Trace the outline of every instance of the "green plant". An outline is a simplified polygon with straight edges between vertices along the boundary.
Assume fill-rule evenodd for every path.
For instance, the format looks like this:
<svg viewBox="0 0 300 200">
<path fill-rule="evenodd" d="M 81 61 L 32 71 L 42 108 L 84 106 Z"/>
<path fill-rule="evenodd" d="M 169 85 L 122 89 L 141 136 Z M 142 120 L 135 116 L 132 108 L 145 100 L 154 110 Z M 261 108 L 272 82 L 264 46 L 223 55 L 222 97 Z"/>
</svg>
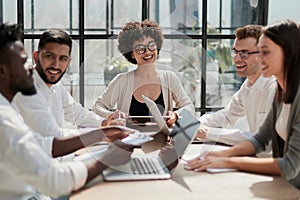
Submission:
<svg viewBox="0 0 300 200">
<path fill-rule="evenodd" d="M 208 59 L 211 59 L 211 61 L 214 61 L 218 63 L 220 71 L 223 72 L 233 65 L 233 61 L 229 51 L 231 47 L 231 46 L 228 41 L 228 40 L 213 39 L 209 39 L 211 40 L 208 40 L 207 51 L 207 55 Z M 219 34 L 218 30 L 215 28 L 208 25 L 207 29 L 207 33 L 210 34 Z"/>
<path fill-rule="evenodd" d="M 108 56 L 103 64 L 105 68 L 105 71 L 122 71 L 127 70 L 130 63 L 126 60 L 122 58 L 109 57 Z"/>
<path fill-rule="evenodd" d="M 117 74 L 128 71 L 128 68 L 130 64 L 128 61 L 123 58 L 108 57 L 102 65 L 104 66 L 104 76 L 105 84 L 108 84 Z"/>
</svg>

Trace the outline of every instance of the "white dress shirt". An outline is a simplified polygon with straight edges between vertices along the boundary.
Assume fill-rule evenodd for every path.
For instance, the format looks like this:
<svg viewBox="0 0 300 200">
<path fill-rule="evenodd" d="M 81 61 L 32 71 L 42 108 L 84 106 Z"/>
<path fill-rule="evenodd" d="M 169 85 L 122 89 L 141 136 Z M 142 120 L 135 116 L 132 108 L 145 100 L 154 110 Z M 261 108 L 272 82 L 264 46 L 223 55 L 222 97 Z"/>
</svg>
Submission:
<svg viewBox="0 0 300 200">
<path fill-rule="evenodd" d="M 20 113 L 23 117 L 25 122 L 29 127 L 38 132 L 44 136 L 61 136 L 76 135 L 80 134 L 79 130 L 75 128 L 64 128 L 65 121 L 66 121 L 78 127 L 100 128 L 101 124 L 104 119 L 93 112 L 86 109 L 80 104 L 76 102 L 60 81 L 49 88 L 41 78 L 38 73 L 34 69 L 34 81 L 37 92 L 37 94 L 30 96 L 25 96 L 21 94 L 17 94 L 14 99 L 14 102 L 18 108 Z"/>
<path fill-rule="evenodd" d="M 87 176 L 87 169 L 83 163 L 79 162 L 69 162 L 61 163 L 50 157 L 52 150 L 53 137 L 43 137 L 28 127 L 24 122 L 22 118 L 15 108 L 0 93 L 0 128 L 1 132 L 0 147 L 0 199 L 16 199 L 20 200 L 27 199 L 36 195 L 36 190 L 43 194 L 55 197 L 67 194 L 74 190 L 78 189 L 85 184 Z"/>
<path fill-rule="evenodd" d="M 245 80 L 241 87 L 233 96 L 230 103 L 223 109 L 218 111 L 214 113 L 206 114 L 199 118 L 201 124 L 212 127 L 224 127 L 233 126 L 238 119 L 246 116 L 249 128 L 251 133 L 256 133 L 259 129 L 267 115 L 272 105 L 273 100 L 277 85 L 275 77 L 265 78 L 261 75 L 252 86 L 250 84 L 248 79 Z"/>
</svg>

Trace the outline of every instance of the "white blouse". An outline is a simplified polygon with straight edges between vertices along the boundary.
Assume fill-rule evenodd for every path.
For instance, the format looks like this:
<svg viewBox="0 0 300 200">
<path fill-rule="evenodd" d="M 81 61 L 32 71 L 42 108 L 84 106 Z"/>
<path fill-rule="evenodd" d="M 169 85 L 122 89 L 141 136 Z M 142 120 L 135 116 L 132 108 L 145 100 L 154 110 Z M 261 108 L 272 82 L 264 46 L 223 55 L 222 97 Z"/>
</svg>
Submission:
<svg viewBox="0 0 300 200">
<path fill-rule="evenodd" d="M 282 109 L 278 118 L 276 122 L 276 123 L 275 127 L 277 132 L 281 138 L 285 141 L 287 140 L 287 128 L 288 116 L 289 118 L 291 104 L 287 104 L 283 103 Z"/>
</svg>

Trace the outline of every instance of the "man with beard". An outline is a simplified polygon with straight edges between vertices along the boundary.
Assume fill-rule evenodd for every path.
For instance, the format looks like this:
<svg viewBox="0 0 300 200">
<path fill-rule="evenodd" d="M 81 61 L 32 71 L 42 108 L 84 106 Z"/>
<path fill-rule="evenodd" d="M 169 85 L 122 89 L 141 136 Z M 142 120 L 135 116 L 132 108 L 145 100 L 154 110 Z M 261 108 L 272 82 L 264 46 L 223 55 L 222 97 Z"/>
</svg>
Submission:
<svg viewBox="0 0 300 200">
<path fill-rule="evenodd" d="M 33 52 L 33 58 L 35 62 L 35 67 L 34 76 L 35 86 L 37 90 L 37 94 L 32 96 L 26 96 L 19 94 L 15 98 L 14 102 L 17 106 L 26 123 L 29 127 L 45 136 L 60 136 L 77 135 L 82 132 L 76 128 L 64 128 L 64 123 L 68 122 L 80 128 L 99 128 L 102 124 L 102 126 L 115 124 L 120 125 L 125 125 L 125 119 L 119 119 L 119 110 L 113 113 L 105 119 L 84 108 L 72 98 L 70 94 L 60 81 L 67 69 L 71 59 L 72 41 L 71 37 L 65 32 L 61 30 L 56 30 L 52 29 L 45 32 L 41 35 L 38 46 L 38 50 Z"/>
<path fill-rule="evenodd" d="M 236 38 L 234 42 L 233 47 L 231 50 L 231 56 L 233 57 L 236 68 L 236 74 L 240 77 L 246 77 L 246 79 L 239 90 L 234 94 L 229 104 L 225 108 L 214 113 L 204 115 L 199 118 L 201 124 L 205 126 L 200 126 L 197 132 L 197 138 L 208 139 L 211 137 L 207 133 L 207 127 L 226 127 L 229 125 L 233 126 L 237 120 L 246 116 L 250 132 L 251 133 L 256 133 L 266 117 L 271 107 L 277 85 L 274 77 L 266 78 L 262 77 L 262 72 L 257 59 L 257 56 L 259 52 L 257 46 L 258 40 L 262 32 L 262 26 L 256 25 L 248 25 L 236 29 L 235 34 Z M 240 142 L 240 138 L 236 138 L 236 143 Z"/>
<path fill-rule="evenodd" d="M 0 24 L 0 131 L 0 199 L 28 199 L 33 200 L 48 199 L 68 194 L 72 191 L 80 188 L 95 177 L 99 175 L 107 166 L 123 164 L 130 160 L 133 147 L 122 143 L 118 141 L 108 147 L 106 152 L 88 163 L 80 162 L 71 162 L 61 163 L 51 157 L 61 156 L 77 150 L 85 145 L 89 145 L 94 141 L 102 140 L 112 130 L 96 131 L 78 136 L 68 137 L 43 137 L 38 133 L 29 128 L 24 122 L 16 109 L 11 103 L 15 95 L 19 92 L 25 95 L 34 95 L 36 92 L 33 81 L 33 70 L 32 66 L 26 64 L 27 56 L 23 45 L 20 40 L 20 31 L 17 25 Z M 119 130 L 117 136 L 123 132 Z"/>
</svg>

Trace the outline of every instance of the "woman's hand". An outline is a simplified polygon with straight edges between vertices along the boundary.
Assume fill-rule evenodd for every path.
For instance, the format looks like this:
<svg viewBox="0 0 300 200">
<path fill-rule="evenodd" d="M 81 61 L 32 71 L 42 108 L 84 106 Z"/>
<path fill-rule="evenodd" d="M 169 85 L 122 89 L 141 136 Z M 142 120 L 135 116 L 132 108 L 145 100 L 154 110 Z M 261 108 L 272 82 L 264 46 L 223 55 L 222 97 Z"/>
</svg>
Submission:
<svg viewBox="0 0 300 200">
<path fill-rule="evenodd" d="M 122 126 L 126 126 L 126 119 L 125 121 L 126 116 L 125 113 L 122 112 L 118 110 L 114 112 L 107 117 L 107 119 L 106 119 L 102 122 L 102 126 L 111 126 L 115 125 Z"/>
<path fill-rule="evenodd" d="M 185 167 L 186 170 L 200 171 L 204 171 L 208 169 L 209 168 L 234 168 L 230 161 L 231 158 L 225 157 L 216 157 L 212 156 L 202 157 L 201 156 L 194 159 L 187 161 L 187 163 Z"/>
<path fill-rule="evenodd" d="M 168 111 L 167 114 L 167 116 L 171 116 L 170 117 L 166 122 L 169 127 L 170 127 L 175 123 L 178 118 L 177 113 L 176 113 L 172 111 Z"/>
</svg>

